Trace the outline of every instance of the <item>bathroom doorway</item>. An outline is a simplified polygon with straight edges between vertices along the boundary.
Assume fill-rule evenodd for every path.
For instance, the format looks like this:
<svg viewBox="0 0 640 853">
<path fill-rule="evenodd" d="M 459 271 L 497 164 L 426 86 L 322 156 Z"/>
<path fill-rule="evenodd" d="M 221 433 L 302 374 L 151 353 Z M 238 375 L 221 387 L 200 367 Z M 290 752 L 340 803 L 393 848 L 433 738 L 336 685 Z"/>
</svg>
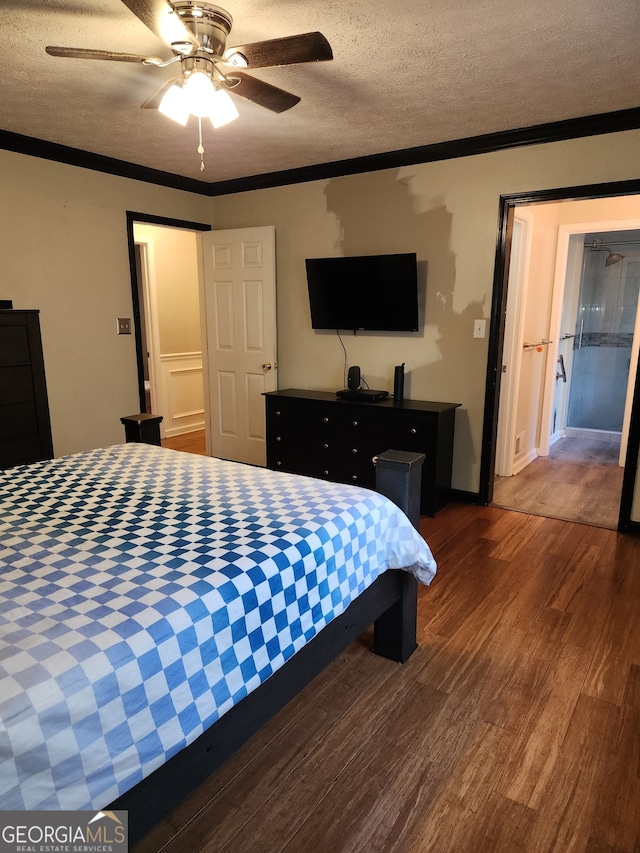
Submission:
<svg viewBox="0 0 640 853">
<path fill-rule="evenodd" d="M 640 277 L 640 230 L 630 230 L 631 221 L 608 223 L 622 226 L 613 231 L 594 215 L 592 222 L 604 228 L 598 230 L 558 224 L 570 220 L 571 201 L 538 212 L 538 231 L 525 222 L 534 237 L 528 247 L 520 244 L 520 256 L 512 254 L 506 319 L 493 502 L 499 506 L 616 529 L 618 522 L 624 465 L 635 374 L 628 369 L 638 361 L 637 345 L 633 347 Z M 559 305 L 544 290 L 545 272 L 555 262 L 555 289 L 560 291 Z M 501 457 L 500 424 L 508 423 L 503 437 Z M 575 203 L 577 212 L 585 214 L 585 203 Z M 546 205 L 533 205 L 522 208 L 525 219 L 533 207 Z M 520 303 L 520 317 L 513 307 Z M 566 243 L 563 253 L 562 230 Z M 516 207 L 516 220 L 522 212 Z M 514 254 L 519 242 L 514 240 Z"/>
</svg>

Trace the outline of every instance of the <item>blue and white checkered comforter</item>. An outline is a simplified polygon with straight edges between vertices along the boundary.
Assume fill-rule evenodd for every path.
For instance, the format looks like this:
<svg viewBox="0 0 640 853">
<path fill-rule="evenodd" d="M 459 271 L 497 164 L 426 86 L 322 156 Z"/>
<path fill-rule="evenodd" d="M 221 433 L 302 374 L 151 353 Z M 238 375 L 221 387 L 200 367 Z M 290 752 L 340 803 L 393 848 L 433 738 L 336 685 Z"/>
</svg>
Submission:
<svg viewBox="0 0 640 853">
<path fill-rule="evenodd" d="M 108 804 L 184 747 L 283 664 L 387 568 L 412 567 L 419 579 L 428 583 L 436 570 L 431 552 L 401 512 L 391 502 L 371 491 L 138 444 L 127 444 L 0 472 L 0 809 L 96 809 Z"/>
</svg>

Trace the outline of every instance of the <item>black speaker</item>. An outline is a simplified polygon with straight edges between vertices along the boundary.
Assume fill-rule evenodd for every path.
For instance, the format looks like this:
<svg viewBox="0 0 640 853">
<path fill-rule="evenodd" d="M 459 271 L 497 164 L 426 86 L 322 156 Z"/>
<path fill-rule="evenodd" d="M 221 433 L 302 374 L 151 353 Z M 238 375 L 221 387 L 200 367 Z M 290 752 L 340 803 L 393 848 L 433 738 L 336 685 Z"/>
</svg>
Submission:
<svg viewBox="0 0 640 853">
<path fill-rule="evenodd" d="M 349 368 L 348 375 L 348 390 L 359 390 L 361 383 L 361 372 L 359 366 L 353 366 Z"/>
<path fill-rule="evenodd" d="M 404 397 L 404 363 L 394 368 L 394 390 L 393 395 L 395 400 L 402 400 Z"/>
</svg>

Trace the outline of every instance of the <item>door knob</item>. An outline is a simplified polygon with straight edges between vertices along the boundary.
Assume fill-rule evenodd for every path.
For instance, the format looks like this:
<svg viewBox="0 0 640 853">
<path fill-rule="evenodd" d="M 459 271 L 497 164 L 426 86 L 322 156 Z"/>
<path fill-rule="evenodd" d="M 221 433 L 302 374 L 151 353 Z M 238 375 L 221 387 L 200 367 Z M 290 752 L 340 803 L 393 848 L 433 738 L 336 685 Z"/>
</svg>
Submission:
<svg viewBox="0 0 640 853">
<path fill-rule="evenodd" d="M 267 371 L 272 369 L 272 365 L 270 362 L 266 362 L 262 364 L 262 369 Z"/>
</svg>

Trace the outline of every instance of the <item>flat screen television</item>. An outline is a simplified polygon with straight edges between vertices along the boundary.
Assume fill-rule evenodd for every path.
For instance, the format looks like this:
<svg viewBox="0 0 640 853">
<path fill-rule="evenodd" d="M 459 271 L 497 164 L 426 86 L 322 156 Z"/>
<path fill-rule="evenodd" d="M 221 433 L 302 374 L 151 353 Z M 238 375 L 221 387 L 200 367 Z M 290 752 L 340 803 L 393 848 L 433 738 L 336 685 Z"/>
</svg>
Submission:
<svg viewBox="0 0 640 853">
<path fill-rule="evenodd" d="M 418 304 L 417 258 L 415 253 L 305 259 L 312 328 L 317 329 L 413 332 L 419 330 Z"/>
</svg>

